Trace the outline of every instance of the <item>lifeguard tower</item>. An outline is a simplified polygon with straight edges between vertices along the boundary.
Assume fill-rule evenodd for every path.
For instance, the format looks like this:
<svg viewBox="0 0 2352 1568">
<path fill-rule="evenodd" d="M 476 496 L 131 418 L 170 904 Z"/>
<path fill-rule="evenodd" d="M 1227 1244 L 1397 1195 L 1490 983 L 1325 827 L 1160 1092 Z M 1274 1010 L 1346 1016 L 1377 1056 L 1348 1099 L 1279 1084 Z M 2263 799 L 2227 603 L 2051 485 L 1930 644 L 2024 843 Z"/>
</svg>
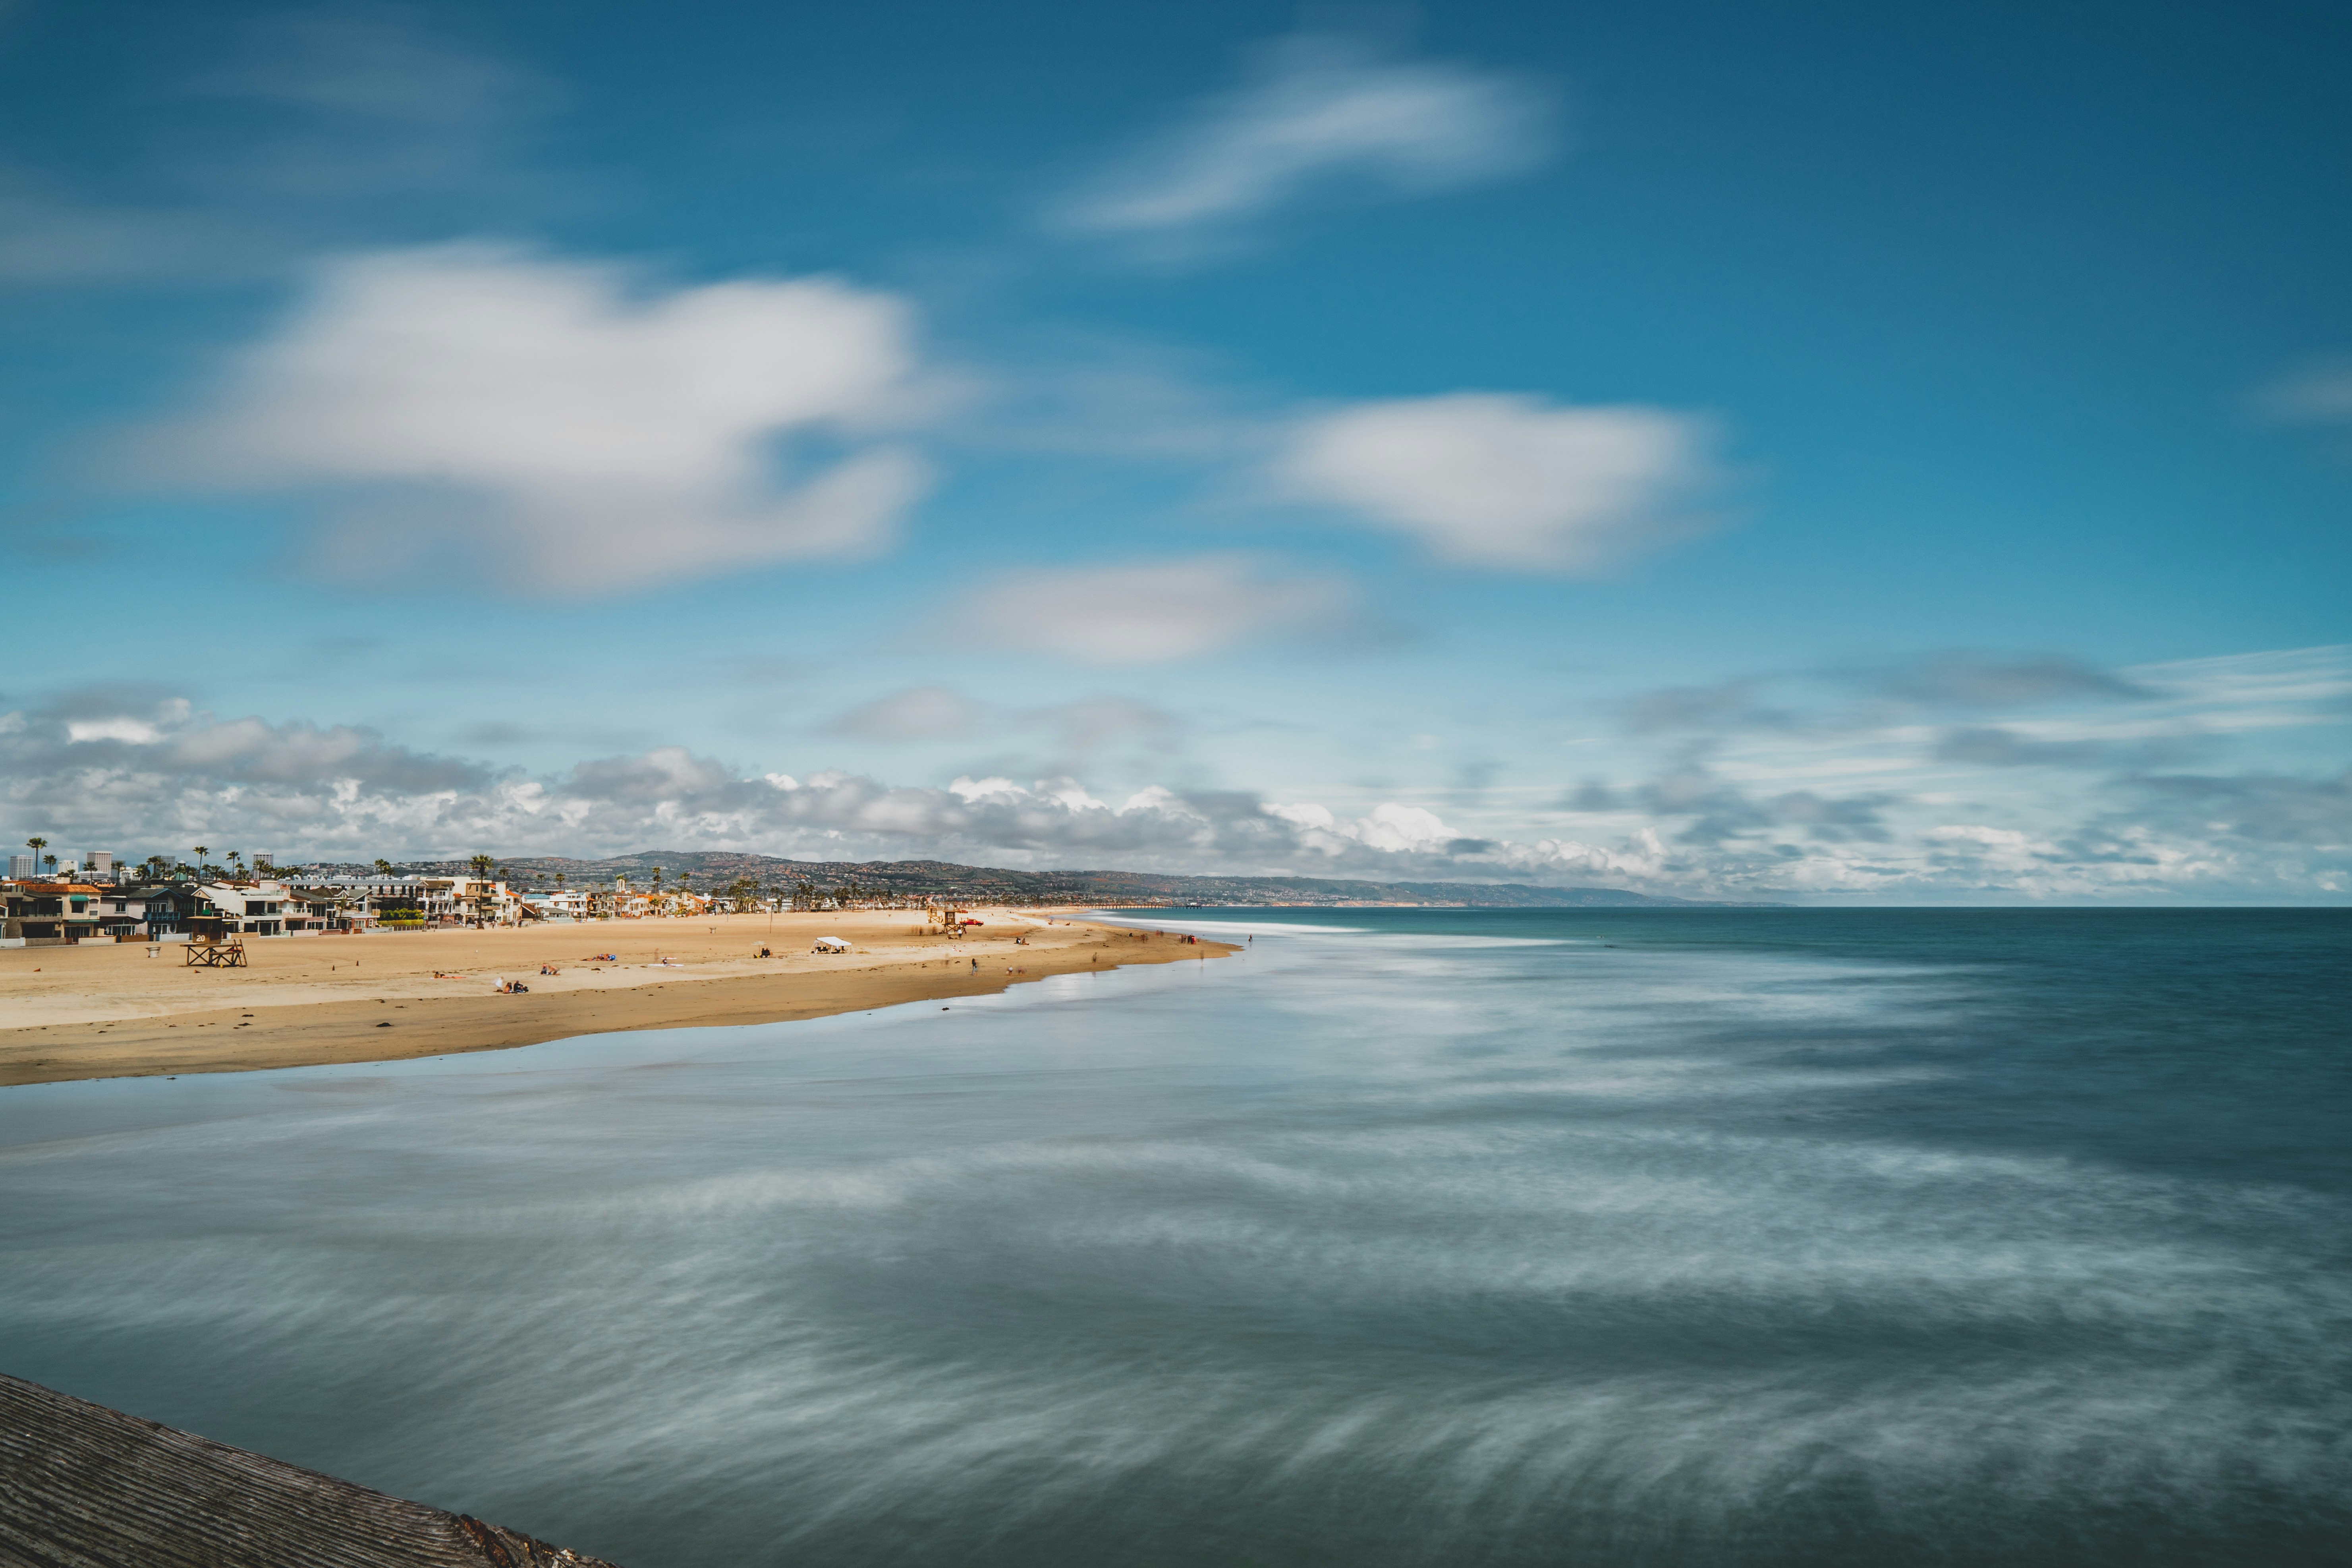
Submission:
<svg viewBox="0 0 2352 1568">
<path fill-rule="evenodd" d="M 184 967 L 247 967 L 248 963 L 240 935 L 223 917 L 200 917 L 189 921 L 189 940 L 184 947 Z"/>
</svg>

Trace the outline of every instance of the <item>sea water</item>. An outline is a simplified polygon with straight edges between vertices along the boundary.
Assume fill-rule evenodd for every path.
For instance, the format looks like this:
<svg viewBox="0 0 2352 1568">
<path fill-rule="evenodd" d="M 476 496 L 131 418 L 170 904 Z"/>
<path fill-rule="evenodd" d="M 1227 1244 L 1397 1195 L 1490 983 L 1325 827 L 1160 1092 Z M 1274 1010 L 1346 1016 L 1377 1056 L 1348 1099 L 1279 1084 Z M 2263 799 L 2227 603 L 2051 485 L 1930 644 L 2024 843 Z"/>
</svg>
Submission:
<svg viewBox="0 0 2352 1568">
<path fill-rule="evenodd" d="M 2347 911 L 1166 911 L 1137 921 L 1253 940 L 1241 958 L 1056 978 L 1008 994 L 789 1025 L 613 1036 L 423 1062 L 0 1089 L 0 1371 L 645 1568 L 761 1564 L 2288 1564 L 2345 1562 L 2352 1532 L 2352 920 Z"/>
</svg>

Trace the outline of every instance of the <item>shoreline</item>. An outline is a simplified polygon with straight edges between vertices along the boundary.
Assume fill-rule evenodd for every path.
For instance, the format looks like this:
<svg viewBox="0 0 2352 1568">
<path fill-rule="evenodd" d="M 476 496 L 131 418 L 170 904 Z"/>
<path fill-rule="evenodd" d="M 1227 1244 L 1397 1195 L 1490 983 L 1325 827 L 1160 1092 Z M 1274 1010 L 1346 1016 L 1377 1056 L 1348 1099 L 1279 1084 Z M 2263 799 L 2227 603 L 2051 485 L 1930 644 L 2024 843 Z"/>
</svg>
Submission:
<svg viewBox="0 0 2352 1568">
<path fill-rule="evenodd" d="M 0 954 L 0 1086 L 351 1064 L 513 1048 L 589 1034 L 793 1021 L 925 1001 L 992 994 L 1052 975 L 1228 956 L 1236 945 L 1070 919 L 1057 911 L 975 910 L 988 926 L 954 936 L 925 929 L 911 911 L 756 915 L 344 937 L 288 938 L 249 943 L 249 969 L 186 969 L 174 945 L 151 959 L 144 944 L 11 950 Z M 824 958 L 805 951 L 817 935 L 838 935 L 856 944 L 851 954 Z M 500 977 L 524 981 L 526 994 L 496 993 Z M 581 956 L 586 947 L 616 956 L 606 963 Z M 763 943 L 778 956 L 751 957 Z"/>
</svg>

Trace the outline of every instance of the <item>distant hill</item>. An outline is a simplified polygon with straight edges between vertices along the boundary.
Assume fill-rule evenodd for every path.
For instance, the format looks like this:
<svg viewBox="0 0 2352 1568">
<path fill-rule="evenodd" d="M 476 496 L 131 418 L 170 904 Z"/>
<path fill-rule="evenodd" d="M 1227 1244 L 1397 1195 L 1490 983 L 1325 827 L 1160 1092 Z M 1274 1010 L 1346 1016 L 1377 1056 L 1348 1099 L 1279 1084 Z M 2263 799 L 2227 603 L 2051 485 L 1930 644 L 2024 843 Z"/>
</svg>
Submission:
<svg viewBox="0 0 2352 1568">
<path fill-rule="evenodd" d="M 658 867 L 672 884 L 684 875 L 698 889 L 720 889 L 740 878 L 787 890 L 803 879 L 823 890 L 848 885 L 887 896 L 940 897 L 971 901 L 1146 906 L 1408 906 L 1501 908 L 1766 907 L 1681 899 L 1616 889 L 1545 886 L 1521 883 L 1383 882 L 1296 877 L 1219 877 L 1105 870 L 1029 871 L 964 866 L 938 861 L 812 862 L 730 851 L 648 851 L 596 860 L 537 856 L 499 860 L 500 868 L 527 885 L 551 884 L 560 871 L 572 885 L 602 883 L 625 875 L 642 882 Z M 431 875 L 454 875 L 468 869 L 464 861 L 403 862 L 399 869 Z M 310 868 L 322 873 L 366 874 L 368 866 L 320 863 Z"/>
</svg>

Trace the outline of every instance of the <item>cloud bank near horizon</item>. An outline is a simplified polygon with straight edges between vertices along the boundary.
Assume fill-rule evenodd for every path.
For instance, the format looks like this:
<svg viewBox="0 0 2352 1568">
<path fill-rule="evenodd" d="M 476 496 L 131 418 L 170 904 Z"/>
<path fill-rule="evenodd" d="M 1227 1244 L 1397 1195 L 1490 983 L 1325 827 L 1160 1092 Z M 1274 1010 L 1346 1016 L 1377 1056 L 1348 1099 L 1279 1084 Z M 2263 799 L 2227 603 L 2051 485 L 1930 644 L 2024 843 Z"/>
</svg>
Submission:
<svg viewBox="0 0 2352 1568">
<path fill-rule="evenodd" d="M 1624 712 L 1627 732 L 1663 738 L 1649 776 L 1620 783 L 1591 778 L 1509 833 L 1469 830 L 1422 801 L 1389 799 L 1345 809 L 1252 791 L 1149 785 L 1099 795 L 1076 777 L 959 776 L 944 786 L 902 784 L 836 768 L 799 775 L 748 769 L 677 745 L 595 758 L 542 775 L 412 749 L 363 727 L 221 718 L 155 692 L 91 690 L 0 716 L 0 795 L 16 821 L 38 821 L 52 840 L 131 853 L 246 841 L 306 859 L 720 848 L 820 859 L 933 858 L 1013 867 L 1615 886 L 1701 897 L 2128 900 L 2327 899 L 2352 889 L 2352 773 L 2253 768 L 2228 773 L 2149 761 L 2154 740 L 2343 723 L 2352 692 L 2352 649 L 2325 647 L 2108 673 L 2055 659 L 1942 658 L 1833 676 L 1832 685 L 1885 706 L 1801 716 L 1763 706 L 1745 689 L 1716 701 L 1672 692 Z M 848 711 L 834 733 L 955 738 L 983 712 L 952 692 L 927 687 Z M 1073 711 L 1040 710 L 1026 721 L 1078 733 L 1169 730 L 1171 716 L 1105 697 Z M 2060 815 L 2022 809 L 2012 781 L 2023 772 L 2106 770 Z M 1990 734 L 2013 752 L 1983 755 Z"/>
</svg>

